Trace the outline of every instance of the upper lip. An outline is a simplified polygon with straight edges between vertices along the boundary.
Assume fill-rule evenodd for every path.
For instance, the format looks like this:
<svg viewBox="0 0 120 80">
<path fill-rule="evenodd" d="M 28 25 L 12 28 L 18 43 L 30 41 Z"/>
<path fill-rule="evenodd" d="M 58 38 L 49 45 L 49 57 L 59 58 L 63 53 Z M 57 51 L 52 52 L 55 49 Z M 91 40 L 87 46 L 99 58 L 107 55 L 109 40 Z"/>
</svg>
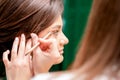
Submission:
<svg viewBox="0 0 120 80">
<path fill-rule="evenodd" d="M 59 51 L 63 51 L 64 48 L 60 48 L 62 49 L 59 49 Z"/>
</svg>

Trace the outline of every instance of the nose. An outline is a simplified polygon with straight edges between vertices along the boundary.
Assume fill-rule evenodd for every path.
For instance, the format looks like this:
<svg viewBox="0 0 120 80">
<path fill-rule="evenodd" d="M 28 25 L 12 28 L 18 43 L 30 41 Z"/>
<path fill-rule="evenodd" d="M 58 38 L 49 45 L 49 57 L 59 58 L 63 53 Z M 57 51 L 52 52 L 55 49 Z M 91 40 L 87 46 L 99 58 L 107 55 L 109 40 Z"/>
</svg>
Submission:
<svg viewBox="0 0 120 80">
<path fill-rule="evenodd" d="M 62 31 L 62 36 L 60 40 L 60 44 L 65 45 L 69 43 L 69 41 L 67 37 L 65 36 L 63 32 Z"/>
</svg>

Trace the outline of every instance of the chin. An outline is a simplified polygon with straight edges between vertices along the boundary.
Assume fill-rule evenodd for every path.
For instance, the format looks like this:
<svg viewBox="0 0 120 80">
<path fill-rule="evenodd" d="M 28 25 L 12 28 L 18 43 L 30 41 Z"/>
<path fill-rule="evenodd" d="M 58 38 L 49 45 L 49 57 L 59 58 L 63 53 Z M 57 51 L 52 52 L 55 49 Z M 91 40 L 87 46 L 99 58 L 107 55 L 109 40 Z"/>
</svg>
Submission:
<svg viewBox="0 0 120 80">
<path fill-rule="evenodd" d="M 63 55 L 61 55 L 60 58 L 57 59 L 55 63 L 56 64 L 60 64 L 64 59 Z"/>
</svg>

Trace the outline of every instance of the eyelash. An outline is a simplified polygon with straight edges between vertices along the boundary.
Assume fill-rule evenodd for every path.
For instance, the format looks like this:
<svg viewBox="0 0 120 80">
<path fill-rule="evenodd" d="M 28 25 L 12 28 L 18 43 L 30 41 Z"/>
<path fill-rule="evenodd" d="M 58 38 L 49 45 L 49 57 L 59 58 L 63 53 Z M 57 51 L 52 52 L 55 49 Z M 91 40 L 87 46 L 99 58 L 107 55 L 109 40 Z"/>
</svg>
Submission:
<svg viewBox="0 0 120 80">
<path fill-rule="evenodd" d="M 52 35 L 57 36 L 59 32 L 59 30 L 55 30 L 51 32 L 54 34 Z"/>
</svg>

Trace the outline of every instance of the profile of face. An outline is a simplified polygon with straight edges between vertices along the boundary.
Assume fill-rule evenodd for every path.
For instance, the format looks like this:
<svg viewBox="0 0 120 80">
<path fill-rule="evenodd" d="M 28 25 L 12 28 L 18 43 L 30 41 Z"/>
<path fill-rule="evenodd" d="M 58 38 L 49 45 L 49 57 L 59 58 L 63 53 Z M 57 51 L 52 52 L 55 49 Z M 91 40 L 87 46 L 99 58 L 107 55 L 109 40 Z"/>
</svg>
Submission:
<svg viewBox="0 0 120 80">
<path fill-rule="evenodd" d="M 64 34 L 62 31 L 63 24 L 62 20 L 61 15 L 54 21 L 54 23 L 44 30 L 38 34 L 38 38 L 39 36 L 40 38 L 45 36 L 45 35 L 49 33 L 47 32 L 52 32 L 52 33 L 49 38 L 54 38 L 57 42 L 57 46 L 59 53 L 60 54 L 56 54 L 60 56 L 56 61 L 55 64 L 58 64 L 62 62 L 63 60 L 63 56 L 64 50 L 63 52 L 64 48 L 64 45 L 68 44 L 69 40 L 68 39 Z"/>
</svg>

